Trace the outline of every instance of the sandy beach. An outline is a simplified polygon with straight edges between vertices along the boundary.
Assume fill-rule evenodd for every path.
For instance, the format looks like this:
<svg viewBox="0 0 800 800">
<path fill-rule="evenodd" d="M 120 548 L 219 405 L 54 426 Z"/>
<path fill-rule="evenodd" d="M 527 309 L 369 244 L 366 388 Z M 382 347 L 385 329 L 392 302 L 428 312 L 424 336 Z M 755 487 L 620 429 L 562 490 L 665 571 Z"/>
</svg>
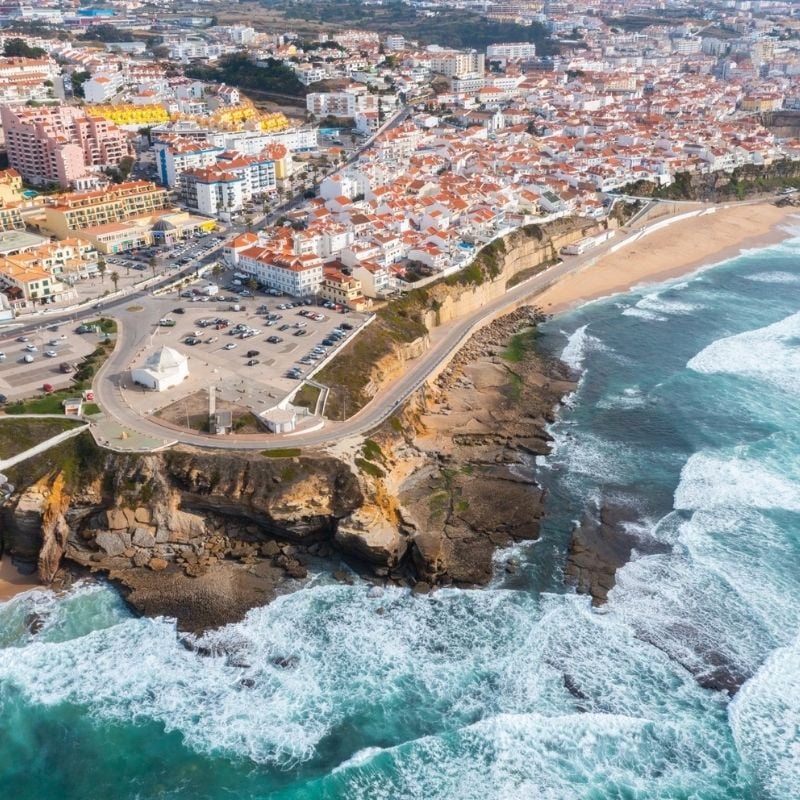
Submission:
<svg viewBox="0 0 800 800">
<path fill-rule="evenodd" d="M 22 575 L 13 565 L 9 557 L 0 558 L 0 602 L 6 601 L 17 594 L 40 586 L 35 575 L 31 576 Z"/>
<path fill-rule="evenodd" d="M 621 292 L 641 283 L 654 283 L 688 273 L 702 266 L 716 263 L 737 256 L 742 250 L 766 246 L 787 239 L 791 234 L 782 228 L 792 224 L 791 216 L 800 221 L 800 209 L 789 207 L 780 208 L 768 202 L 715 209 L 713 213 L 687 219 L 680 219 L 629 244 L 614 253 L 602 255 L 579 272 L 561 279 L 536 297 L 536 304 L 549 313 L 563 311 L 591 300 Z"/>
</svg>

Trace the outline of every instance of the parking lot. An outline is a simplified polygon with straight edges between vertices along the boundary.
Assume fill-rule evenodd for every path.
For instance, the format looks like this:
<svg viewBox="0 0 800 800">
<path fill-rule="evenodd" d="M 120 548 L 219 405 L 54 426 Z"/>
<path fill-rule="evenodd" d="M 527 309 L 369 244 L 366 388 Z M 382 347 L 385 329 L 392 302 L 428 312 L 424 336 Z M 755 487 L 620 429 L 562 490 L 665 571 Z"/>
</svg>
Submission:
<svg viewBox="0 0 800 800">
<path fill-rule="evenodd" d="M 99 340 L 98 334 L 93 333 L 80 335 L 74 332 L 77 326 L 71 322 L 48 327 L 22 337 L 11 336 L 0 339 L 0 350 L 4 357 L 0 357 L 0 393 L 10 401 L 39 394 L 46 383 L 57 389 L 68 386 L 72 378 L 71 373 L 62 372 L 60 365 L 66 363 L 74 365 L 94 350 Z M 24 337 L 27 341 L 18 341 Z M 31 360 L 27 363 L 26 356 Z"/>
<path fill-rule="evenodd" d="M 155 268 L 157 273 L 161 273 L 168 269 L 177 269 L 185 266 L 207 254 L 210 250 L 219 244 L 221 234 L 208 234 L 200 236 L 192 237 L 182 241 L 173 246 L 155 246 L 118 254 L 109 255 L 104 258 L 109 270 L 135 270 L 146 273 L 143 277 L 147 277 L 153 271 L 149 261 L 155 257 L 156 261 Z"/>
<path fill-rule="evenodd" d="M 229 293 L 230 283 L 222 280 L 221 296 L 209 297 L 200 293 L 204 282 L 196 283 L 193 289 L 183 291 L 163 317 L 153 336 L 151 349 L 164 345 L 172 347 L 189 357 L 189 377 L 181 385 L 157 394 L 129 384 L 125 385 L 127 402 L 142 413 L 150 414 L 212 385 L 217 387 L 217 396 L 259 412 L 275 405 L 290 392 L 325 358 L 347 342 L 363 325 L 368 315 L 342 312 L 320 306 L 316 300 L 299 301 L 295 298 L 267 296 L 260 290 L 254 298 L 249 290 L 243 290 L 243 295 Z M 141 362 L 147 353 L 142 353 L 136 363 Z"/>
</svg>

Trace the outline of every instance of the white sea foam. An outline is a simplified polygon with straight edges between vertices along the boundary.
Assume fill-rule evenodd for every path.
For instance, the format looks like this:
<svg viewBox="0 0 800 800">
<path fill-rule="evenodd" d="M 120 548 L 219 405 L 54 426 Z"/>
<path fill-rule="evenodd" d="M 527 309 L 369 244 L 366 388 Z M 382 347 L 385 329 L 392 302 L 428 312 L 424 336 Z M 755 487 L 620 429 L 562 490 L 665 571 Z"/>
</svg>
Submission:
<svg viewBox="0 0 800 800">
<path fill-rule="evenodd" d="M 668 317 L 662 315 L 650 310 L 636 306 L 632 306 L 622 311 L 622 316 L 627 316 L 634 317 L 654 322 L 663 322 L 668 321 Z"/>
<path fill-rule="evenodd" d="M 667 292 L 675 288 L 671 286 L 666 289 L 646 295 L 636 303 L 635 308 L 641 311 L 646 311 L 660 316 L 667 315 L 687 315 L 695 313 L 704 307 L 700 304 L 688 302 L 662 296 Z"/>
<path fill-rule="evenodd" d="M 569 366 L 578 371 L 582 366 L 589 335 L 586 333 L 588 325 L 583 325 L 575 330 L 570 336 L 566 345 L 561 354 L 561 360 Z"/>
<path fill-rule="evenodd" d="M 625 408 L 629 409 L 642 407 L 648 404 L 648 400 L 640 388 L 636 386 L 626 388 L 619 394 L 610 396 L 603 398 L 597 402 L 597 407 L 604 408 Z"/>
<path fill-rule="evenodd" d="M 769 326 L 720 339 L 712 343 L 690 360 L 686 367 L 697 372 L 708 374 L 736 374 L 763 381 L 797 395 L 800 389 L 800 311 Z"/>
<path fill-rule="evenodd" d="M 766 796 L 781 800 L 800 796 L 800 637 L 796 637 L 791 644 L 774 652 L 755 675 L 744 685 L 730 706 L 729 713 L 731 728 L 741 757 L 758 778 Z"/>
<path fill-rule="evenodd" d="M 721 507 L 736 508 L 744 506 L 763 509 L 784 509 L 790 511 L 800 511 L 800 483 L 788 476 L 769 468 L 758 462 L 736 454 L 726 454 L 701 451 L 691 456 L 683 467 L 679 485 L 675 491 L 674 504 L 676 509 L 694 510 L 698 509 L 709 510 Z"/>
<path fill-rule="evenodd" d="M 744 276 L 746 280 L 760 283 L 793 285 L 791 284 L 800 284 L 800 274 L 783 271 L 769 271 L 760 273 Z"/>
</svg>

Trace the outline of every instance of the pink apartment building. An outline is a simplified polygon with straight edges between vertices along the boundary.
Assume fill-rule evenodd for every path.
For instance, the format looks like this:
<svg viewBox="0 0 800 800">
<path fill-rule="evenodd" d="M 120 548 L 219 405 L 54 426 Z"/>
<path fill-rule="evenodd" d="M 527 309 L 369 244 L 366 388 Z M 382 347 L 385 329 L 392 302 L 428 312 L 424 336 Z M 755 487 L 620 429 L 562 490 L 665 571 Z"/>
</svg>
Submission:
<svg viewBox="0 0 800 800">
<path fill-rule="evenodd" d="M 102 118 L 88 115 L 83 109 L 68 106 L 29 108 L 16 108 L 0 105 L 0 118 L 3 127 L 10 166 L 18 170 L 27 182 L 37 185 L 56 183 L 65 188 L 70 188 L 77 181 L 105 167 L 117 166 L 122 158 L 132 153 L 126 134 L 114 124 Z"/>
</svg>

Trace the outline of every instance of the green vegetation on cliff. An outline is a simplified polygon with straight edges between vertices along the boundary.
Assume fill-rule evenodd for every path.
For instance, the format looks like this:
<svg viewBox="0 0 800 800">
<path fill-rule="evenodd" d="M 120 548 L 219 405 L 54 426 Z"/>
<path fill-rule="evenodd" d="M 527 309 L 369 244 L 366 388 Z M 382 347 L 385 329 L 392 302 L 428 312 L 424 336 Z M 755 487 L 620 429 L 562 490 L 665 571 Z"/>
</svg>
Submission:
<svg viewBox="0 0 800 800">
<path fill-rule="evenodd" d="M 238 52 L 226 55 L 219 59 L 216 66 L 202 65 L 191 65 L 186 67 L 184 71 L 187 77 L 209 81 L 223 82 L 241 89 L 276 93 L 300 97 L 305 95 L 306 89 L 291 69 L 278 60 L 268 58 L 263 66 L 258 66 L 244 53 Z"/>
<path fill-rule="evenodd" d="M 501 239 L 494 240 L 481 249 L 470 266 L 453 275 L 424 287 L 413 289 L 380 308 L 376 313 L 376 319 L 341 351 L 334 360 L 316 374 L 314 378 L 330 388 L 325 414 L 331 419 L 340 420 L 347 418 L 365 406 L 374 392 L 373 378 L 380 379 L 381 361 L 404 346 L 422 340 L 429 332 L 424 320 L 432 312 L 437 315 L 442 307 L 441 294 L 437 287 L 447 287 L 454 294 L 496 280 L 503 272 L 504 260 L 516 245 L 533 239 L 544 247 L 551 237 L 588 224 L 585 220 L 566 219 L 545 226 L 528 225 Z M 545 268 L 551 261 L 549 257 L 544 257 L 525 270 L 526 277 Z"/>
<path fill-rule="evenodd" d="M 82 423 L 71 418 L 57 419 L 48 418 L 36 419 L 28 419 L 0 418 L 0 458 L 5 459 L 23 452 L 50 438 L 73 428 Z"/>
<path fill-rule="evenodd" d="M 785 160 L 781 160 L 768 165 L 747 165 L 736 168 L 730 172 L 695 173 L 681 172 L 676 174 L 673 182 L 668 186 L 660 186 L 648 181 L 640 181 L 626 185 L 619 190 L 621 194 L 625 194 L 671 200 L 695 200 L 717 202 L 729 200 L 741 200 L 751 196 L 775 191 L 785 188 L 800 188 L 800 162 Z"/>
</svg>

